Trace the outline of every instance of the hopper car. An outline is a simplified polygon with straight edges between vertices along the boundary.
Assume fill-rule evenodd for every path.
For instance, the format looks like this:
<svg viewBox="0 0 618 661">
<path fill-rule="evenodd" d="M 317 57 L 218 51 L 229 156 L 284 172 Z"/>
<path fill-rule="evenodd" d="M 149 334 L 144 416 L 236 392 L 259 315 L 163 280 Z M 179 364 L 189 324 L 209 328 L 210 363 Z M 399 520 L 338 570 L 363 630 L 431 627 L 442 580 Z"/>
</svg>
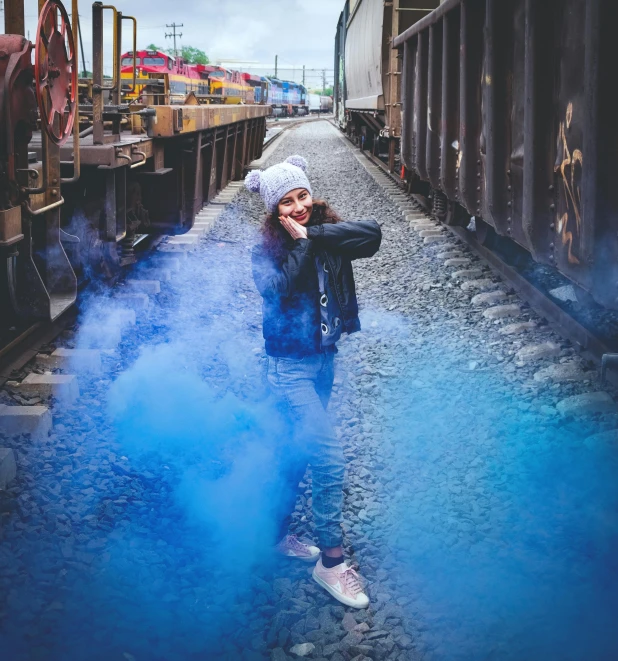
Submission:
<svg viewBox="0 0 618 661">
<path fill-rule="evenodd" d="M 400 71 L 397 53 L 392 47 L 393 38 L 427 15 L 430 10 L 438 6 L 438 0 L 393 0 L 389 3 L 382 0 L 347 0 L 338 23 L 335 44 L 335 59 L 334 112 L 336 122 L 360 147 L 388 160 L 389 168 L 394 169 L 401 132 Z"/>
<path fill-rule="evenodd" d="M 32 42 L 24 36 L 24 0 L 4 0 L 5 34 L 0 35 L 0 76 L 2 92 L 0 96 L 0 349 L 30 323 L 55 320 L 76 302 L 80 285 L 96 282 L 104 286 L 123 272 L 122 268 L 136 260 L 135 247 L 150 236 L 183 234 L 192 229 L 197 212 L 230 180 L 241 178 L 247 165 L 261 154 L 270 107 L 261 105 L 171 105 L 155 92 L 160 80 L 143 80 L 146 103 L 125 103 L 121 98 L 121 85 L 129 85 L 128 93 L 136 90 L 139 81 L 136 62 L 128 82 L 122 78 L 121 38 L 123 26 L 132 26 L 134 45 L 137 37 L 137 20 L 97 1 L 92 6 L 93 78 L 78 80 L 78 0 L 72 0 L 72 22 L 61 0 L 40 0 L 38 26 Z M 114 26 L 113 77 L 103 78 L 104 13 L 110 16 Z"/>
<path fill-rule="evenodd" d="M 556 269 L 605 308 L 618 309 L 618 126 L 614 120 L 613 88 L 615 75 L 613 27 L 618 19 L 618 3 L 612 0 L 446 0 L 440 7 L 398 36 L 394 42 L 402 58 L 402 123 L 401 156 L 409 191 L 433 197 L 434 208 L 448 224 L 467 224 L 471 215 L 475 217 L 478 238 L 490 245 L 493 240 L 524 248 L 536 261 Z"/>
<path fill-rule="evenodd" d="M 404 2 L 383 3 L 371 0 L 347 0 L 338 21 L 335 44 L 334 112 L 336 124 L 363 148 L 387 162 L 389 171 L 401 173 L 409 192 L 431 201 L 436 215 L 448 224 L 467 226 L 472 216 L 475 220 L 477 241 L 509 252 L 524 249 L 536 262 L 553 268 L 569 279 L 582 302 L 592 299 L 605 308 L 618 309 L 618 193 L 614 171 L 618 137 L 611 100 L 613 81 L 611 28 L 618 17 L 618 4 L 610 0 L 443 0 L 439 4 L 417 3 L 432 12 L 406 12 Z M 389 38 L 385 25 L 389 6 L 393 14 L 415 16 L 407 28 L 394 24 Z"/>
</svg>

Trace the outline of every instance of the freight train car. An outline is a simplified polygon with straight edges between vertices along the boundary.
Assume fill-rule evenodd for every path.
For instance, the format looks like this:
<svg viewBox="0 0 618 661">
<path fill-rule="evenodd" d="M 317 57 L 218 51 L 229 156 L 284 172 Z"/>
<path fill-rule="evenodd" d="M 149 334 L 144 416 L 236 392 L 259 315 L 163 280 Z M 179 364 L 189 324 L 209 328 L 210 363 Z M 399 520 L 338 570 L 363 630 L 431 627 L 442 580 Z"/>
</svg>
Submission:
<svg viewBox="0 0 618 661">
<path fill-rule="evenodd" d="M 80 285 L 95 280 L 103 287 L 127 265 L 135 261 L 136 241 L 149 235 L 184 234 L 192 230 L 197 212 L 231 179 L 239 179 L 248 163 L 261 155 L 268 106 L 163 105 L 159 102 L 147 107 L 121 102 L 121 49 L 113 49 L 113 78 L 103 78 L 104 11 L 112 14 L 116 45 L 121 43 L 123 25 L 132 18 L 96 1 L 92 6 L 93 78 L 78 82 L 77 0 L 72 0 L 72 24 L 60 0 L 47 0 L 41 10 L 34 44 L 24 37 L 24 0 L 5 0 L 5 34 L 0 36 L 0 84 L 4 92 L 0 97 L 0 351 L 34 321 L 54 321 L 75 303 Z M 176 60 L 163 59 L 164 67 L 175 66 Z M 131 74 L 130 88 L 138 85 Z"/>
<path fill-rule="evenodd" d="M 400 135 L 401 115 L 399 87 L 400 69 L 396 51 L 391 48 L 393 38 L 427 15 L 431 9 L 438 6 L 438 0 L 394 0 L 388 3 L 381 0 L 347 0 L 339 21 L 335 45 L 335 115 L 339 124 L 362 148 L 370 150 L 377 156 L 388 158 L 389 168 L 394 170 L 396 153 Z"/>
<path fill-rule="evenodd" d="M 322 112 L 323 113 L 328 113 L 332 112 L 333 108 L 333 101 L 332 97 L 316 94 L 308 94 L 308 104 L 309 112 L 314 113 Z"/>
<path fill-rule="evenodd" d="M 480 235 L 508 237 L 530 252 L 536 261 L 554 266 L 606 307 L 618 309 L 618 126 L 615 120 L 615 39 L 612 28 L 618 23 L 618 4 L 613 0 L 508 0 L 446 0 L 438 9 L 396 38 L 395 44 L 403 54 L 403 131 L 401 152 L 411 189 L 426 193 L 431 190 L 448 223 L 475 216 Z"/>
</svg>

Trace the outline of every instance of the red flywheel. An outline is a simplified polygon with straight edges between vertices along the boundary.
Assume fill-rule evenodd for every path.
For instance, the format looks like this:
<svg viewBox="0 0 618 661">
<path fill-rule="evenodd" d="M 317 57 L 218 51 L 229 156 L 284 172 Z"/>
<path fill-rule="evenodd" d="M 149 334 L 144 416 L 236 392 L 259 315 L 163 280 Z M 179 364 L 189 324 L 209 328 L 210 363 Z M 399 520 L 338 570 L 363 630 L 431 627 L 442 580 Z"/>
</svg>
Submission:
<svg viewBox="0 0 618 661">
<path fill-rule="evenodd" d="M 63 145 L 71 134 L 76 115 L 78 87 L 75 44 L 67 12 L 59 0 L 48 0 L 42 10 L 38 22 L 35 46 L 35 83 L 37 100 L 42 126 L 51 141 L 58 145 Z"/>
</svg>

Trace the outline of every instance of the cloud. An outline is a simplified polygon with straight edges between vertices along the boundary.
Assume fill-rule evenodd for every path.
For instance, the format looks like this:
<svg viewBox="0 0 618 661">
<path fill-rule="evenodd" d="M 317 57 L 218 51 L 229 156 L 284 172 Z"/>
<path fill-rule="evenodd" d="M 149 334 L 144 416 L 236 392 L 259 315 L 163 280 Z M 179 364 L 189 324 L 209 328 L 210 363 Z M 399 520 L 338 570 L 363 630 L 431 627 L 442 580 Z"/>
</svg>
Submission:
<svg viewBox="0 0 618 661">
<path fill-rule="evenodd" d="M 175 23 L 182 26 L 177 31 L 183 34 L 180 43 L 197 47 L 207 52 L 211 59 L 228 58 L 265 63 L 274 63 L 275 54 L 279 56 L 280 66 L 332 69 L 334 40 L 337 21 L 343 6 L 343 0 L 227 0 L 194 0 L 182 3 L 170 3 L 166 0 L 120 0 L 115 6 L 125 14 L 135 16 L 138 22 L 138 46 L 142 47 L 152 43 L 162 46 L 171 46 L 171 40 L 164 37 L 172 31 L 165 25 Z M 86 61 L 90 70 L 92 65 L 92 16 L 90 7 L 82 4 L 80 17 Z M 33 40 L 36 29 L 37 12 L 35 0 L 26 0 L 26 30 Z M 111 12 L 106 12 L 106 48 L 104 53 L 105 71 L 111 74 Z M 124 22 L 123 51 L 131 48 L 130 23 Z M 329 82 L 333 74 L 328 71 Z"/>
</svg>

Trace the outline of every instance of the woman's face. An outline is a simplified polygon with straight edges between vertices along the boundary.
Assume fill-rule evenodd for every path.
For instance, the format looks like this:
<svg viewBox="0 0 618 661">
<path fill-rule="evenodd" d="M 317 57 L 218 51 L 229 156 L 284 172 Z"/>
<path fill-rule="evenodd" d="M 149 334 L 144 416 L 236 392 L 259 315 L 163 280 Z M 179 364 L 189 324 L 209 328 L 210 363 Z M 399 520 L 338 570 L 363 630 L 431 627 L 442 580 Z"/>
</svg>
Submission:
<svg viewBox="0 0 618 661">
<path fill-rule="evenodd" d="M 307 190 L 303 188 L 299 188 L 291 191 L 284 196 L 280 201 L 278 205 L 278 215 L 292 218 L 301 225 L 306 225 L 310 220 L 313 207 L 313 201 L 311 196 Z"/>
</svg>

